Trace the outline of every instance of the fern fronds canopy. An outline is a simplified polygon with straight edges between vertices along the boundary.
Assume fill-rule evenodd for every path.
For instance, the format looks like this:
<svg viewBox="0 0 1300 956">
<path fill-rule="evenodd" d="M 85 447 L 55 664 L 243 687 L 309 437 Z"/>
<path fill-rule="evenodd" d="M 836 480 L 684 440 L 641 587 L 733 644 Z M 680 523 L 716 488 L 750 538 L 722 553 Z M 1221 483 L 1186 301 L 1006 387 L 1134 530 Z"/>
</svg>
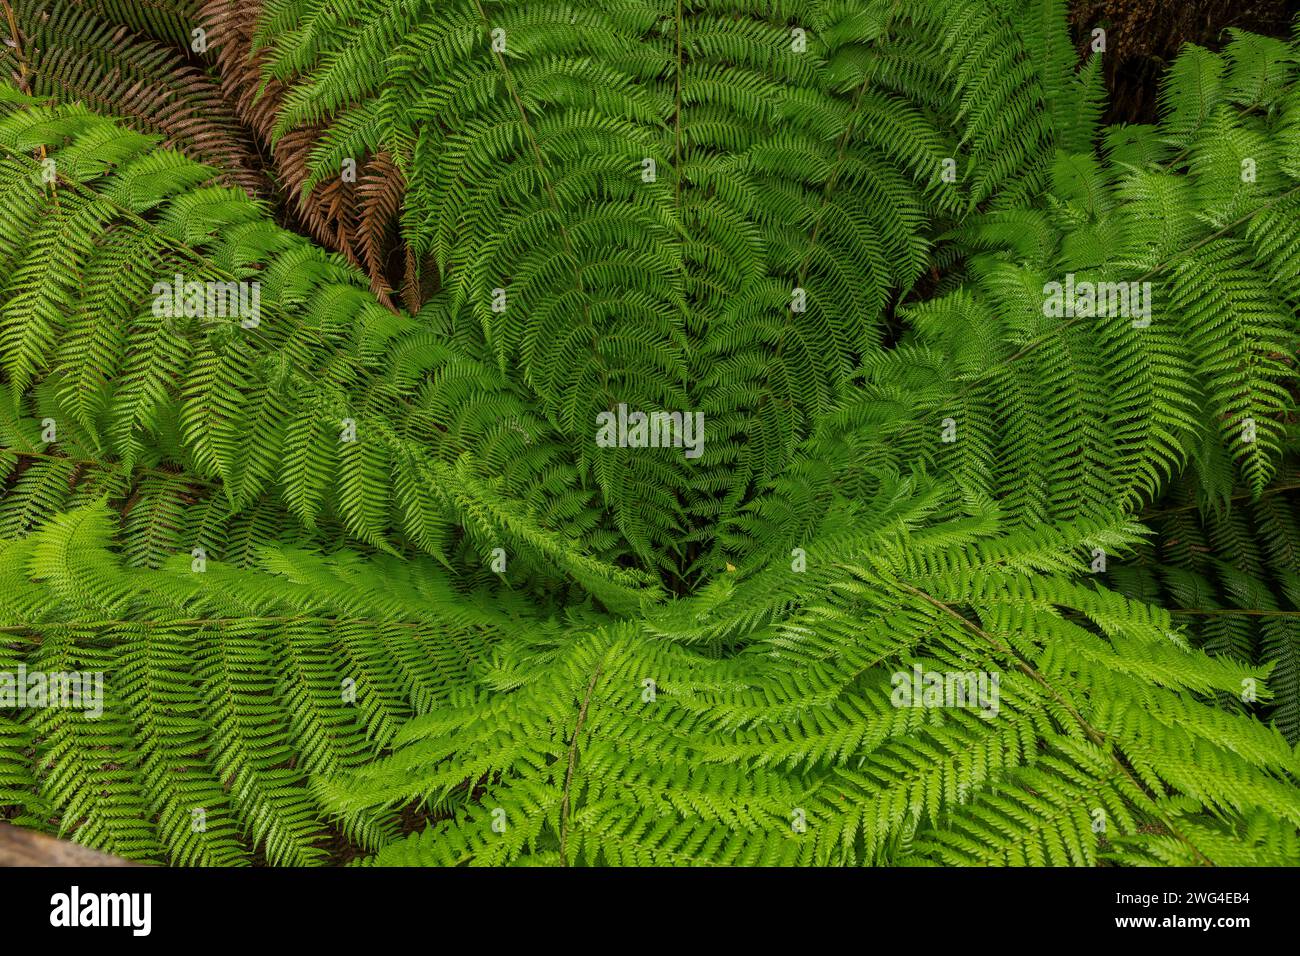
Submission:
<svg viewBox="0 0 1300 956">
<path fill-rule="evenodd" d="M 133 859 L 189 864 L 896 865 L 1280 865 L 1300 863 L 1300 664 L 1296 400 L 1300 319 L 1300 42 L 1231 31 L 1220 51 L 1187 46 L 1164 78 L 1159 123 L 1103 127 L 1102 54 L 1077 55 L 1057 0 L 511 3 L 265 0 L 251 22 L 225 0 L 163 4 L 147 16 L 111 2 L 17 2 L 18 36 L 2 57 L 25 81 L 0 93 L 0 672 L 103 674 L 101 712 L 0 705 L 0 816 Z M 700 452 L 601 439 L 597 422 L 627 410 L 702 421 Z M 158 306 L 190 287 L 256 288 L 255 317 Z M 193 23 L 212 41 L 207 61 L 182 54 Z"/>
</svg>

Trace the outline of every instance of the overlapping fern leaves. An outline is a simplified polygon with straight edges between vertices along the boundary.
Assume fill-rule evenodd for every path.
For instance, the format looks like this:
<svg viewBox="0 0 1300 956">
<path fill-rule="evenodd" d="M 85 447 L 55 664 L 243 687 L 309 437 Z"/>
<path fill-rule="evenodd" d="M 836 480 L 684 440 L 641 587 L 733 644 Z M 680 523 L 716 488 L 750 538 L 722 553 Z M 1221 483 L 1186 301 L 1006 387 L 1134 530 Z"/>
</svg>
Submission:
<svg viewBox="0 0 1300 956">
<path fill-rule="evenodd" d="M 951 218 L 1002 191 L 1017 196 L 1042 174 L 1048 131 L 1037 139 L 985 126 L 968 104 L 985 100 L 1000 123 L 1034 122 L 1041 93 L 1023 41 L 1008 22 L 985 11 L 1024 83 L 991 96 L 995 73 L 983 69 L 933 85 L 928 77 L 896 77 L 875 50 L 896 44 L 916 63 L 978 59 L 950 37 L 923 47 L 916 35 L 958 30 L 960 10 L 940 25 L 918 15 L 894 25 L 893 10 L 801 3 L 756 14 L 741 4 L 661 5 L 365 4 L 272 4 L 267 5 L 261 36 L 269 75 L 288 86 L 275 133 L 329 124 L 314 152 L 308 188 L 333 183 L 344 160 L 383 153 L 394 156 L 407 184 L 403 235 L 415 258 L 432 255 L 446 307 L 530 393 L 570 446 L 588 443 L 594 415 L 620 405 L 647 410 L 700 409 L 713 424 L 702 459 L 687 471 L 677 459 L 617 451 L 579 459 L 594 476 L 633 558 L 688 583 L 721 565 L 712 531 L 787 466 L 794 447 L 843 390 L 861 353 L 882 339 L 885 308 L 916 282 L 926 263 L 928 221 Z M 981 171 L 970 186 L 944 182 L 945 161 Z"/>
<path fill-rule="evenodd" d="M 141 131 L 163 135 L 165 142 L 220 170 L 224 180 L 257 194 L 267 186 L 253 155 L 243 141 L 233 113 L 222 100 L 217 82 L 188 62 L 182 53 L 98 15 L 95 5 L 66 0 L 17 0 L 11 5 L 17 34 L 0 52 L 0 68 L 32 95 L 79 103 L 105 114 L 122 118 Z M 191 42 L 186 30 L 185 47 Z"/>
<path fill-rule="evenodd" d="M 57 709 L 0 711 L 0 797 L 10 818 L 133 858 L 204 864 L 309 864 L 356 853 L 381 863 L 1236 864 L 1300 862 L 1294 467 L 1300 189 L 1300 57 L 1297 44 L 1239 33 L 1218 53 L 1189 47 L 1169 71 L 1160 126 L 1100 129 L 1099 57 L 1077 58 L 1058 2 L 734 3 L 270 2 L 251 31 L 220 4 L 159 17 L 158 43 L 205 22 L 229 91 L 262 71 L 236 108 L 298 172 L 288 178 L 300 207 L 339 192 L 344 161 L 401 174 L 328 207 L 350 222 L 327 253 L 272 221 L 274 208 L 229 185 L 155 115 L 107 119 L 70 78 L 7 91 L 0 112 L 0 431 L 6 483 L 0 505 L 0 669 L 105 672 L 104 716 Z M 618 406 L 705 414 L 705 453 L 597 446 L 594 415 Z M 154 283 L 258 281 L 263 313 L 255 325 L 157 315 Z M 890 688 L 913 668 L 999 675 L 999 709 L 895 707 Z M 1151 283 L 1150 320 L 1052 314 L 1045 289 L 1070 281 Z M 75 49 L 90 15 L 78 3 L 41 49 Z M 384 282 L 403 270 L 401 313 Z"/>
</svg>

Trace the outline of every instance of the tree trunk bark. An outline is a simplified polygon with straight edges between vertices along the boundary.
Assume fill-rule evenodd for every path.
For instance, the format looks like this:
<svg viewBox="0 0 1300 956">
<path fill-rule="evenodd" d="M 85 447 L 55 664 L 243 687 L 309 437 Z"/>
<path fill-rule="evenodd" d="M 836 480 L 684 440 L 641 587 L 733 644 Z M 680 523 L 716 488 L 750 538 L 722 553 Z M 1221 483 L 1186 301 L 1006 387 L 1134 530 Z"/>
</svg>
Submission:
<svg viewBox="0 0 1300 956">
<path fill-rule="evenodd" d="M 135 866 L 133 862 L 84 847 L 74 843 L 0 823 L 0 867 Z"/>
</svg>

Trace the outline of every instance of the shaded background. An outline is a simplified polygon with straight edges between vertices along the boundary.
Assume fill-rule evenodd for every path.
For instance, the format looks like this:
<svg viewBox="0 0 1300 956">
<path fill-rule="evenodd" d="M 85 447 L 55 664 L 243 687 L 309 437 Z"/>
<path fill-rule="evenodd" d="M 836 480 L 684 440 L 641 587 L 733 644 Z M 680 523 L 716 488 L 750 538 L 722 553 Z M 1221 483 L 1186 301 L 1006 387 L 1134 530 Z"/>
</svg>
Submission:
<svg viewBox="0 0 1300 956">
<path fill-rule="evenodd" d="M 1300 2 L 1289 0 L 1076 0 L 1069 5 L 1071 26 L 1081 52 L 1089 47 L 1094 26 L 1106 29 L 1106 52 L 1102 63 L 1111 100 L 1103 122 L 1150 123 L 1156 119 L 1156 101 L 1159 78 L 1185 41 L 1217 50 L 1227 41 L 1230 27 L 1278 37 L 1289 37 L 1293 18 L 1300 7 Z"/>
</svg>

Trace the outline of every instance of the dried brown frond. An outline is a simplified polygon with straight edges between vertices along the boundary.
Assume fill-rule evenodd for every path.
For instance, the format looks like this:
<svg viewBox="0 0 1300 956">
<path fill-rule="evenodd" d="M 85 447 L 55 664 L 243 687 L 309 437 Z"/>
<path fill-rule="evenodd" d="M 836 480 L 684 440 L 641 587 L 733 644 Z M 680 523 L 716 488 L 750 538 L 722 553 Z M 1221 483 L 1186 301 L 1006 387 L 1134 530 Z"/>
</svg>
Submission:
<svg viewBox="0 0 1300 956">
<path fill-rule="evenodd" d="M 163 146 L 173 147 L 200 161 L 222 171 L 220 180 L 257 196 L 268 188 L 257 157 L 245 144 L 245 136 L 215 81 L 185 60 L 177 51 L 131 33 L 127 28 L 109 23 L 90 10 L 69 0 L 10 0 L 18 37 L 14 37 L 7 17 L 0 28 L 14 44 L 0 47 L 0 69 L 5 74 L 19 74 L 18 51 L 26 58 L 25 88 L 34 96 L 81 104 L 98 113 L 117 117 L 136 130 L 161 136 Z"/>
</svg>

